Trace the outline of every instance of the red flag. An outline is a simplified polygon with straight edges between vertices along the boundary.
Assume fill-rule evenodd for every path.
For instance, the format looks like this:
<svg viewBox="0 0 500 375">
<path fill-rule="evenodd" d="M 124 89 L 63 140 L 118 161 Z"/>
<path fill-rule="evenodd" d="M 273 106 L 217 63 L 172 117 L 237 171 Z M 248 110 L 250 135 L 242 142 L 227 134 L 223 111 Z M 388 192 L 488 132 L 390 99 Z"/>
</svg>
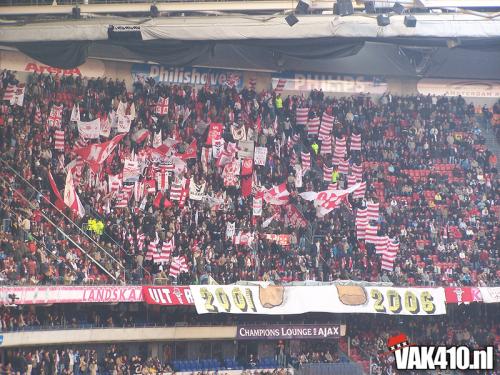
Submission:
<svg viewBox="0 0 500 375">
<path fill-rule="evenodd" d="M 212 140 L 217 140 L 221 138 L 223 129 L 223 125 L 220 123 L 211 123 L 210 125 L 208 134 L 206 144 L 211 146 L 212 144 Z"/>
<path fill-rule="evenodd" d="M 51 186 L 53 192 L 57 199 L 56 204 L 60 202 L 64 202 L 64 200 L 61 195 L 59 191 L 51 173 L 49 169 L 48 174 L 48 176 L 49 182 Z"/>
<path fill-rule="evenodd" d="M 125 136 L 127 134 L 122 134 L 115 136 L 112 140 L 98 144 L 93 144 L 80 148 L 75 149 L 74 152 L 87 162 L 93 171 L 97 173 L 101 164 L 105 161 L 115 148 L 118 144 Z"/>
<path fill-rule="evenodd" d="M 252 179 L 253 181 L 252 175 L 248 175 L 250 176 L 242 176 L 241 181 L 241 189 L 243 197 L 247 197 L 251 195 L 252 191 Z"/>
<path fill-rule="evenodd" d="M 161 199 L 163 198 L 163 194 L 160 192 L 158 192 L 153 202 L 153 206 L 156 208 L 158 208 L 160 207 Z"/>
<path fill-rule="evenodd" d="M 79 217 L 85 217 L 85 210 L 76 192 L 73 182 L 72 173 L 67 174 L 64 196 L 64 203 L 69 207 L 70 207 L 73 212 L 77 213 Z"/>
<path fill-rule="evenodd" d="M 183 154 L 177 154 L 176 156 L 182 159 L 183 160 L 192 159 L 192 158 L 196 159 L 197 157 L 197 141 L 195 138 L 190 145 L 188 147 Z"/>
<path fill-rule="evenodd" d="M 253 169 L 253 159 L 251 158 L 245 158 L 244 160 L 243 158 L 241 173 L 242 176 L 252 175 Z"/>
</svg>

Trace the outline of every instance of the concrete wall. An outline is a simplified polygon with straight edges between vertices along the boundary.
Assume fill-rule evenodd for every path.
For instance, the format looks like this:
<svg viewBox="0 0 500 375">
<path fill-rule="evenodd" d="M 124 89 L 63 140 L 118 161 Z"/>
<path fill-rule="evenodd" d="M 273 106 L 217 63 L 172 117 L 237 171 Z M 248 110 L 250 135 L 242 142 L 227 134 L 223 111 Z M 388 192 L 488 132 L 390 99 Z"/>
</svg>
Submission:
<svg viewBox="0 0 500 375">
<path fill-rule="evenodd" d="M 136 342 L 172 341 L 185 340 L 232 340 L 236 337 L 237 329 L 235 326 L 213 327 L 178 327 L 156 328 L 120 328 L 98 329 L 62 330 L 38 331 L 9 332 L 3 334 L 3 341 L 0 348 L 27 346 L 72 344 Z"/>
</svg>

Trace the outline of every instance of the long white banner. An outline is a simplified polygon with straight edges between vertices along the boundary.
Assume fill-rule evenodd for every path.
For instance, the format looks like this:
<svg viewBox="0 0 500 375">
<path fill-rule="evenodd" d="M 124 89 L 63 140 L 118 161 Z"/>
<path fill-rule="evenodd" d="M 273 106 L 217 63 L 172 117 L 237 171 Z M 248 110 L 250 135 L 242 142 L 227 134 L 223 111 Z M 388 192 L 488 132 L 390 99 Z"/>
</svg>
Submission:
<svg viewBox="0 0 500 375">
<path fill-rule="evenodd" d="M 482 297 L 484 303 L 500 303 L 500 287 L 479 287 Z"/>
<path fill-rule="evenodd" d="M 413 288 L 379 287 L 352 285 L 344 286 L 339 285 L 317 286 L 273 286 L 263 287 L 259 286 L 223 285 L 203 285 L 190 286 L 198 314 L 213 313 L 286 315 L 313 312 L 342 313 L 372 313 L 396 315 L 439 315 L 446 314 L 445 293 L 443 288 Z"/>
</svg>

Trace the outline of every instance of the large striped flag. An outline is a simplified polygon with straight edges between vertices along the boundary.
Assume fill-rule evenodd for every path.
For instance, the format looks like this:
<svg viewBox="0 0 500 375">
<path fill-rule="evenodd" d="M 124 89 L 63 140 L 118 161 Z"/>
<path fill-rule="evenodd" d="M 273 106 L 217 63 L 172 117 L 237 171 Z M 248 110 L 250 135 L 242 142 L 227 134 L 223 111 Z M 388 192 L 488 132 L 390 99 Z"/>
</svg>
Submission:
<svg viewBox="0 0 500 375">
<path fill-rule="evenodd" d="M 394 262 L 395 259 L 399 250 L 399 243 L 395 243 L 393 238 L 388 241 L 388 242 L 386 251 L 382 254 L 381 268 L 384 270 L 391 271 L 393 270 Z"/>
<path fill-rule="evenodd" d="M 155 241 L 151 241 L 148 245 L 147 250 L 145 257 L 145 260 L 154 260 L 155 256 L 156 253 L 157 255 L 157 250 L 158 242 L 156 239 Z"/>
<path fill-rule="evenodd" d="M 335 138 L 335 148 L 333 157 L 332 161 L 334 165 L 339 165 L 342 160 L 344 160 L 346 151 L 346 142 L 345 138 Z"/>
<path fill-rule="evenodd" d="M 378 236 L 378 239 L 376 243 L 375 242 L 376 254 L 382 254 L 386 252 L 388 248 L 388 244 L 389 240 L 388 236 Z"/>
<path fill-rule="evenodd" d="M 338 172 L 342 174 L 347 175 L 349 171 L 349 160 L 341 160 L 338 166 Z"/>
<path fill-rule="evenodd" d="M 6 89 L 4 93 L 3 99 L 4 101 L 8 101 L 10 102 L 14 97 L 17 87 L 17 86 L 12 84 L 8 84 Z"/>
<path fill-rule="evenodd" d="M 297 108 L 296 113 L 296 125 L 301 125 L 305 126 L 307 123 L 308 118 L 309 108 Z"/>
<path fill-rule="evenodd" d="M 377 233 L 378 233 L 378 227 L 375 225 L 370 225 L 369 223 L 366 227 L 365 234 L 365 242 L 368 243 L 376 244 L 379 241 Z"/>
<path fill-rule="evenodd" d="M 325 113 L 323 113 L 321 121 L 321 125 L 319 131 L 319 139 L 321 140 L 325 137 L 331 136 L 332 128 L 333 130 L 334 117 L 329 115 Z"/>
<path fill-rule="evenodd" d="M 315 137 L 318 135 L 319 129 L 320 121 L 318 117 L 314 117 L 314 118 L 308 120 L 307 123 L 307 131 L 308 137 Z"/>
<path fill-rule="evenodd" d="M 365 235 L 366 229 L 368 225 L 368 221 L 366 216 L 367 214 L 367 210 L 365 209 L 357 209 L 356 216 L 356 226 L 357 238 L 358 240 L 365 239 Z"/>
<path fill-rule="evenodd" d="M 350 151 L 361 151 L 361 135 L 359 134 L 351 134 L 350 147 Z"/>
<path fill-rule="evenodd" d="M 184 256 L 178 256 L 172 258 L 172 262 L 170 266 L 170 276 L 177 278 L 179 274 L 185 272 L 189 272 L 188 266 L 186 260 Z"/>
<path fill-rule="evenodd" d="M 362 166 L 360 165 L 353 164 L 351 167 L 351 174 L 355 177 L 356 181 L 361 181 L 362 179 Z"/>
<path fill-rule="evenodd" d="M 364 181 L 360 183 L 360 187 L 354 191 L 353 196 L 353 198 L 357 199 L 361 199 L 364 198 L 366 191 L 367 184 L 366 181 Z"/>
<path fill-rule="evenodd" d="M 368 213 L 367 216 L 369 221 L 374 220 L 378 220 L 379 216 L 379 203 L 369 202 L 367 204 L 367 209 Z"/>
<path fill-rule="evenodd" d="M 167 263 L 170 261 L 173 250 L 175 245 L 174 242 L 174 237 L 168 241 L 164 241 L 162 245 L 162 247 L 160 253 L 156 253 L 154 257 L 153 258 L 153 262 L 156 263 Z"/>
<path fill-rule="evenodd" d="M 329 182 L 333 181 L 332 180 L 333 167 L 328 167 L 325 165 L 323 165 L 323 181 Z"/>
<path fill-rule="evenodd" d="M 57 151 L 58 150 L 64 151 L 65 139 L 65 135 L 64 130 L 56 130 L 54 136 L 54 147 Z"/>
<path fill-rule="evenodd" d="M 324 155 L 331 154 L 332 154 L 332 138 L 329 134 L 328 136 L 324 136 L 321 140 L 321 145 L 320 154 Z"/>
<path fill-rule="evenodd" d="M 303 173 L 304 173 L 311 168 L 311 158 L 310 153 L 306 152 L 301 152 L 301 164 Z"/>
</svg>

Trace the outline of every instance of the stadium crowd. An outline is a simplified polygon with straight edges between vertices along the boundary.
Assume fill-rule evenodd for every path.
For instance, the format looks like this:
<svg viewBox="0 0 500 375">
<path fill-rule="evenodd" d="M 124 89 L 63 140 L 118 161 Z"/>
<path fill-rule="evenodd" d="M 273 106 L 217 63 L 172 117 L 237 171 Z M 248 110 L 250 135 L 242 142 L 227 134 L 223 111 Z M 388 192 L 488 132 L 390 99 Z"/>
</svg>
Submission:
<svg viewBox="0 0 500 375">
<path fill-rule="evenodd" d="M 495 155 L 486 149 L 473 106 L 461 98 L 385 95 L 376 100 L 368 96 L 331 98 L 316 90 L 307 95 L 282 97 L 276 92 L 256 92 L 251 87 L 240 90 L 230 86 L 194 88 L 166 85 L 149 80 L 136 81 L 130 93 L 123 82 L 104 78 L 65 77 L 33 74 L 28 77 L 22 107 L 3 102 L 0 115 L 1 194 L 0 277 L 4 283 L 28 284 L 113 282 L 144 283 L 202 283 L 211 278 L 222 285 L 240 280 L 268 280 L 276 282 L 345 279 L 394 282 L 399 285 L 498 285 L 500 237 L 498 221 L 500 203 Z M 253 192 L 286 183 L 290 202 L 308 223 L 304 226 L 292 227 L 282 206 L 265 204 L 261 218 L 252 215 L 252 199 L 237 186 L 225 186 L 222 170 L 213 160 L 204 159 L 211 123 L 223 123 L 222 137 L 227 145 L 245 137 L 268 150 L 265 166 L 253 165 Z M 361 164 L 367 187 L 365 200 L 353 198 L 320 219 L 314 206 L 297 195 L 305 191 L 323 191 L 332 183 L 347 189 L 347 178 L 321 149 L 330 148 L 315 137 L 309 139 L 305 127 L 296 123 L 296 109 L 308 107 L 308 119 L 328 113 L 336 119 L 332 136 L 348 138 L 353 134 L 361 134 L 362 151 L 346 151 L 351 164 Z M 118 203 L 135 184 L 120 183 L 120 191 L 114 191 L 107 177 L 122 174 L 125 159 L 133 155 L 147 158 L 138 183 L 151 181 L 170 164 L 168 160 L 149 158 L 155 136 L 182 161 L 182 169 L 169 176 L 172 185 L 184 178 L 205 187 L 203 200 L 178 201 L 156 192 L 157 181 L 145 199 L 128 198 L 124 207 Z M 70 120 L 76 102 L 81 120 L 103 119 L 120 110 L 134 118 L 129 132 L 101 165 L 98 175 L 74 153 L 90 142 L 81 138 L 75 122 Z M 380 202 L 379 233 L 399 240 L 400 246 L 393 272 L 382 271 L 374 246 L 357 239 L 354 210 L 365 206 L 367 201 Z M 85 210 L 84 218 L 63 207 L 71 222 L 56 209 L 54 189 L 50 186 L 49 171 L 62 192 L 68 169 Z M 182 260 L 179 274 L 174 274 L 168 263 L 153 263 L 146 255 L 151 241 L 160 249 L 164 243 L 174 244 L 170 259 Z M 55 149 L 57 127 L 47 126 L 52 107 L 63 104 L 61 123 L 64 131 L 64 150 Z M 2 71 L 0 95 L 18 80 L 14 72 Z M 289 234 L 290 242 L 287 246 L 266 240 L 263 233 Z M 303 155 L 311 155 L 311 167 L 299 183 L 295 165 L 304 164 Z M 256 233 L 250 246 L 234 243 L 241 233 Z M 87 230 L 91 218 L 105 224 L 102 235 Z M 168 113 L 161 115 L 155 113 L 159 98 L 168 98 Z M 235 223 L 236 233 L 232 241 L 226 234 L 228 223 Z M 182 157 L 190 152 L 190 145 L 196 145 L 196 159 Z M 117 129 L 111 129 L 111 136 L 92 141 L 96 143 L 111 139 Z M 323 170 L 332 166 L 334 171 L 325 180 Z"/>
</svg>

